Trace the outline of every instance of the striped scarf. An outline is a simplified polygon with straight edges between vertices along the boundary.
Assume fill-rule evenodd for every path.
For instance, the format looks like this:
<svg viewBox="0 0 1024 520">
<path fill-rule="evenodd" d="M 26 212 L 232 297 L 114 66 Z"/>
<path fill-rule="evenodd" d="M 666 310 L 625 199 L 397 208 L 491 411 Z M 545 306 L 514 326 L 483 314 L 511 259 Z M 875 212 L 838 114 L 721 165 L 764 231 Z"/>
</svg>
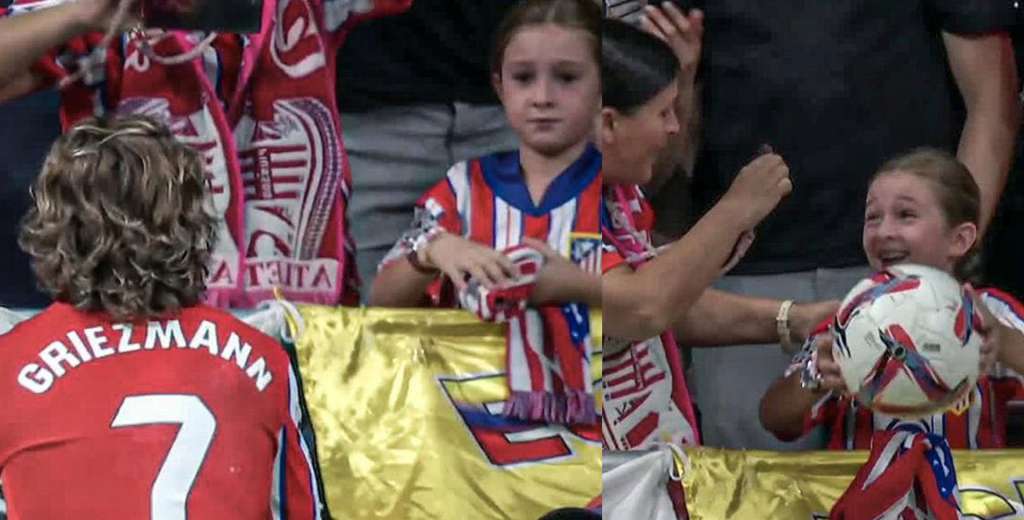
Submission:
<svg viewBox="0 0 1024 520">
<path fill-rule="evenodd" d="M 518 276 L 511 284 L 490 290 L 473 280 L 459 293 L 460 304 L 486 322 L 506 323 L 507 367 L 510 396 L 502 411 L 505 416 L 526 420 L 566 424 L 596 424 L 597 416 L 590 371 L 591 340 L 589 326 L 589 312 L 585 305 L 576 303 L 532 307 L 527 303 L 544 261 L 543 254 L 532 248 L 520 245 L 502 251 L 518 269 Z"/>
<path fill-rule="evenodd" d="M 919 427 L 905 423 L 893 430 L 876 432 L 873 437 L 871 450 L 868 460 L 858 472 L 853 481 L 832 509 L 829 519 L 836 520 L 955 520 L 961 518 L 958 503 L 958 490 L 953 458 L 948 443 L 944 437 L 927 433 Z"/>
</svg>

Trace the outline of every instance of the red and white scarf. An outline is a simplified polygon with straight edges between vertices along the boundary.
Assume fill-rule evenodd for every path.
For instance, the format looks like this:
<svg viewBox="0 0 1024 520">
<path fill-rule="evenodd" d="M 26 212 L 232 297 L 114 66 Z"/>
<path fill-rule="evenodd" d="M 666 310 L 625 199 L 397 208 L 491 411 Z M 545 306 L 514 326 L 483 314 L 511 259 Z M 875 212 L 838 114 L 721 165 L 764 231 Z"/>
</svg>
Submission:
<svg viewBox="0 0 1024 520">
<path fill-rule="evenodd" d="M 830 520 L 956 520 L 962 517 L 959 512 L 959 495 L 952 453 L 946 440 L 942 436 L 925 433 L 923 429 L 907 424 L 893 430 L 876 432 L 872 439 L 872 448 L 868 459 L 830 513 Z"/>
<path fill-rule="evenodd" d="M 359 19 L 399 12 L 409 7 L 411 0 L 264 0 L 261 32 L 252 35 L 220 34 L 193 60 L 178 64 L 159 63 L 148 56 L 152 53 L 163 57 L 189 55 L 208 35 L 173 31 L 147 50 L 141 40 L 125 35 L 104 50 L 97 47 L 104 35 L 96 33 L 73 39 L 36 65 L 35 71 L 56 83 L 76 73 L 81 63 L 89 63 L 91 70 L 62 90 L 61 119 L 65 128 L 86 117 L 112 111 L 148 115 L 166 123 L 178 138 L 201 152 L 206 162 L 213 209 L 221 224 L 208 280 L 208 301 L 215 305 L 249 306 L 272 297 L 276 287 L 291 301 L 327 304 L 357 302 L 355 264 L 345 216 L 350 181 L 335 98 L 335 57 L 348 29 Z M 5 16 L 52 6 L 69 0 L 17 0 L 0 14 Z"/>
<path fill-rule="evenodd" d="M 671 331 L 666 331 L 659 336 L 630 344 L 617 354 L 603 356 L 604 409 L 602 420 L 602 434 L 606 448 L 617 450 L 641 449 L 663 441 L 681 445 L 699 445 L 699 434 L 690 396 L 685 382 L 679 349 Z M 638 269 L 657 254 L 647 233 L 648 223 L 638 219 L 650 217 L 646 214 L 642 195 L 637 186 L 605 185 L 605 206 L 610 217 L 602 222 L 602 236 L 606 246 L 615 250 L 634 269 Z M 605 338 L 605 349 L 618 340 Z"/>
<path fill-rule="evenodd" d="M 504 407 L 504 415 L 518 419 L 566 424 L 596 424 L 597 418 L 590 369 L 591 342 L 588 310 L 585 305 L 575 303 L 534 307 L 527 304 L 544 262 L 543 254 L 532 248 L 519 244 L 503 251 L 517 269 L 518 275 L 512 284 L 489 290 L 473 280 L 459 295 L 460 304 L 485 321 L 506 323 L 507 368 L 510 396 Z"/>
</svg>

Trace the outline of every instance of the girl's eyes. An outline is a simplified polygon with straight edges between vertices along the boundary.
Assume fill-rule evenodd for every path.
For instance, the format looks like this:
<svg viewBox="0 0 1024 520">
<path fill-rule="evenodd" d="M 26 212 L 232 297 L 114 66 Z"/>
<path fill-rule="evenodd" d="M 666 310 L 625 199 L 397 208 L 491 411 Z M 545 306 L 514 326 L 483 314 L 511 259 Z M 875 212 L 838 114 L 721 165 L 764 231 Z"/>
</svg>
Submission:
<svg viewBox="0 0 1024 520">
<path fill-rule="evenodd" d="M 534 75 L 531 73 L 523 72 L 521 73 L 514 73 L 512 76 L 513 80 L 519 83 L 527 83 L 532 80 Z"/>
</svg>

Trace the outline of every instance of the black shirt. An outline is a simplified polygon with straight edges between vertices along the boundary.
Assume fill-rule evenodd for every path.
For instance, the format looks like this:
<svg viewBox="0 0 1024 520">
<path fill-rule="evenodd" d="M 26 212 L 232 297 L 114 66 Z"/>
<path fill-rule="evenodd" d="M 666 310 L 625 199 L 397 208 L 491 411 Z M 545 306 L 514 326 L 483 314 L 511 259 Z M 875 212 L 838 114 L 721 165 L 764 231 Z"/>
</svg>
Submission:
<svg viewBox="0 0 1024 520">
<path fill-rule="evenodd" d="M 705 55 L 703 59 L 703 145 L 694 174 L 697 204 L 706 208 L 717 200 L 762 143 L 768 143 L 788 161 L 795 190 L 757 229 L 757 239 L 735 274 L 765 274 L 864 264 L 861 235 L 868 178 L 884 161 L 918 146 L 929 145 L 955 151 L 964 116 L 962 102 L 948 66 L 940 31 L 971 33 L 999 30 L 1012 24 L 1014 0 L 865 0 L 815 1 L 705 0 Z"/>
<path fill-rule="evenodd" d="M 457 101 L 482 104 L 498 102 L 491 87 L 489 61 L 495 33 L 503 15 L 517 0 L 415 0 L 409 10 L 403 14 L 367 21 L 355 27 L 344 43 L 338 59 L 338 99 L 342 112 L 370 110 L 375 107 L 425 103 L 448 103 Z"/>
<path fill-rule="evenodd" d="M 48 90 L 0 106 L 0 156 L 0 178 L 3 182 L 0 192 L 0 242 L 0 271 L 3 275 L 3 281 L 0 285 L 0 305 L 15 308 L 23 307 L 40 308 L 50 303 L 50 298 L 38 291 L 35 277 L 31 271 L 29 258 L 20 248 L 17 243 L 21 220 L 32 205 L 28 190 L 39 174 L 45 157 L 52 143 L 60 134 L 58 111 L 59 98 L 56 91 Z"/>
</svg>

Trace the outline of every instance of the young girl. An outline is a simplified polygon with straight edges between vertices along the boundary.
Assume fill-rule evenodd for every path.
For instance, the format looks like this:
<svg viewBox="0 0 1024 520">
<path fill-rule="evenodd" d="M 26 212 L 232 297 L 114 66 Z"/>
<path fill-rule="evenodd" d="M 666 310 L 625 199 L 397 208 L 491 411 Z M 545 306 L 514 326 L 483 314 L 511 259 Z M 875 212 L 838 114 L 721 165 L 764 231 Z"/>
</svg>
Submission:
<svg viewBox="0 0 1024 520">
<path fill-rule="evenodd" d="M 34 203 L 22 224 L 19 244 L 29 254 L 39 284 L 56 302 L 0 337 L 0 395 L 7 415 L 0 433 L 0 468 L 9 518 L 321 518 L 325 514 L 313 447 L 300 432 L 303 415 L 301 392 L 288 355 L 279 343 L 223 311 L 201 304 L 209 262 L 216 238 L 216 224 L 208 205 L 208 190 L 202 157 L 154 120 L 132 117 L 121 119 L 90 119 L 74 126 L 53 145 L 32 192 Z M 53 485 L 62 491 L 54 500 Z"/>
<path fill-rule="evenodd" d="M 748 298 L 708 289 L 710 284 L 749 243 L 749 232 L 791 189 L 788 171 L 780 156 L 769 153 L 757 158 L 741 171 L 728 194 L 680 240 L 656 251 L 649 240 L 653 217 L 637 186 L 649 180 L 654 162 L 670 135 L 680 130 L 675 111 L 676 92 L 692 88 L 694 56 L 699 55 L 700 13 L 694 10 L 687 16 L 670 5 L 663 11 L 648 9 L 649 18 L 658 20 L 659 33 L 672 44 L 676 52 L 655 36 L 619 21 L 607 20 L 603 23 L 602 76 L 605 97 L 597 136 L 604 156 L 604 195 L 602 233 L 605 243 L 603 287 L 604 330 L 607 337 L 604 344 L 605 415 L 603 424 L 605 445 L 613 449 L 634 449 L 663 439 L 687 445 L 699 442 L 696 423 L 682 373 L 680 354 L 674 338 L 679 335 L 691 346 L 787 341 L 806 336 L 815 321 L 834 312 L 837 302 L 799 305 L 775 300 Z M 756 403 L 735 403 L 740 406 L 756 407 Z"/>
<path fill-rule="evenodd" d="M 600 278 L 568 265 L 563 256 L 580 266 L 597 264 L 598 248 L 601 155 L 589 140 L 600 103 L 599 44 L 600 12 L 594 3 L 587 0 L 530 0 L 514 8 L 500 25 L 492 65 L 494 87 L 521 142 L 519 149 L 459 163 L 420 200 L 414 229 L 399 241 L 383 262 L 372 289 L 371 304 L 385 306 L 452 305 L 450 289 L 463 290 L 471 279 L 490 289 L 510 284 L 515 276 L 515 267 L 501 251 L 524 243 L 547 252 L 547 266 L 561 275 L 541 280 L 546 300 L 600 303 Z M 431 302 L 426 289 L 442 278 L 452 283 L 444 290 L 434 290 Z"/>
<path fill-rule="evenodd" d="M 597 413 L 590 371 L 590 323 L 587 305 L 600 306 L 600 259 L 599 220 L 601 155 L 589 141 L 600 101 L 599 58 L 600 11 L 592 0 L 529 0 L 513 8 L 500 25 L 492 63 L 494 87 L 521 142 L 518 150 L 490 155 L 458 164 L 450 169 L 446 178 L 421 198 L 414 229 L 402 238 L 384 260 L 372 287 L 371 304 L 388 306 L 453 305 L 454 288 L 462 305 L 488 321 L 505 321 L 510 396 L 503 411 L 506 416 L 535 421 L 596 425 Z"/>
<path fill-rule="evenodd" d="M 920 149 L 889 161 L 874 176 L 869 187 L 863 233 L 863 247 L 871 267 L 877 270 L 899 263 L 914 263 L 940 268 L 962 279 L 961 265 L 976 246 L 979 221 L 979 189 L 966 167 L 948 153 L 932 149 Z M 831 357 L 831 332 L 821 326 L 818 333 L 807 341 L 804 351 L 797 355 L 785 376 L 772 385 L 761 402 L 761 420 L 765 427 L 784 440 L 797 439 L 815 425 L 823 424 L 831 430 L 829 449 L 869 449 L 873 432 L 893 429 L 904 421 L 868 410 L 844 393 L 838 366 Z M 914 422 L 930 432 L 945 436 L 953 449 L 1001 448 L 1006 446 L 1007 401 L 1024 399 L 1024 383 L 1018 374 L 1024 372 L 1024 306 L 1011 296 L 995 289 L 985 289 L 978 293 L 986 327 L 982 372 L 995 358 L 1000 363 L 986 376 L 982 375 L 971 394 L 970 407 L 962 413 L 949 412 Z M 820 375 L 820 387 L 815 381 L 814 368 Z"/>
</svg>

